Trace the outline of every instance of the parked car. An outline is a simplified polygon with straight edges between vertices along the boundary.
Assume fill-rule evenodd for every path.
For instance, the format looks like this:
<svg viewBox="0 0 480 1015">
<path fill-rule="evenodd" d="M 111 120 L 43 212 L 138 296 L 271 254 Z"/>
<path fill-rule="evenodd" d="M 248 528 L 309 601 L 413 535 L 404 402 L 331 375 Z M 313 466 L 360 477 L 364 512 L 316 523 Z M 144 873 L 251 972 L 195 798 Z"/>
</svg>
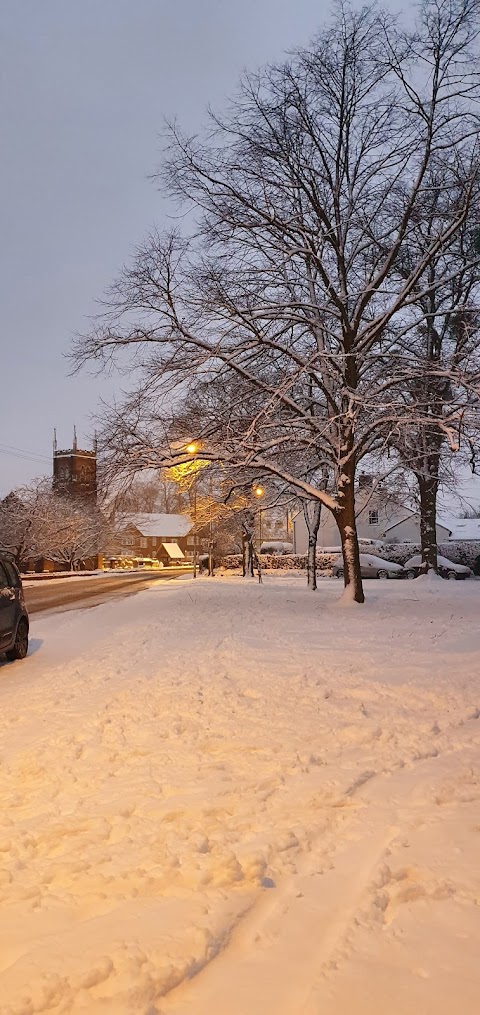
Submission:
<svg viewBox="0 0 480 1015">
<path fill-rule="evenodd" d="M 282 555 L 293 553 L 293 544 L 289 542 L 272 540 L 269 540 L 262 543 L 259 551 L 261 554 Z"/>
<path fill-rule="evenodd" d="M 23 659 L 27 654 L 28 646 L 29 620 L 24 598 L 22 584 L 19 573 L 14 563 L 4 556 L 0 556 L 0 654 L 4 652 L 9 660 Z"/>
<path fill-rule="evenodd" d="M 437 560 L 438 568 L 438 573 L 444 578 L 451 580 L 460 580 L 468 578 L 473 574 L 469 567 L 463 565 L 457 564 L 438 554 Z M 421 554 L 413 555 L 405 564 L 404 567 L 407 579 L 413 579 L 424 573 L 425 569 L 422 561 Z"/>
<path fill-rule="evenodd" d="M 404 576 L 404 568 L 399 564 L 383 559 L 372 554 L 368 554 L 360 553 L 360 560 L 361 574 L 363 578 L 400 578 Z M 344 576 L 344 570 L 343 557 L 339 557 L 334 563 L 332 572 L 334 577 L 340 578 Z"/>
</svg>

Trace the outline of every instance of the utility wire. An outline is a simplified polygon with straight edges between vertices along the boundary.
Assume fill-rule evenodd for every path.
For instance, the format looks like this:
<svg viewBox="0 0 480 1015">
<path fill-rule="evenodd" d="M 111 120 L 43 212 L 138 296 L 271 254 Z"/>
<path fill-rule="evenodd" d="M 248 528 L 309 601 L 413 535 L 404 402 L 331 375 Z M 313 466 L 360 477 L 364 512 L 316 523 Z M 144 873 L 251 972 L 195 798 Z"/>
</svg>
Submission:
<svg viewBox="0 0 480 1015">
<path fill-rule="evenodd" d="M 29 451 L 25 449 L 18 448 L 11 446 L 0 444 L 0 453 L 13 457 L 33 462 L 44 463 L 51 463 L 51 459 L 39 453 Z"/>
</svg>

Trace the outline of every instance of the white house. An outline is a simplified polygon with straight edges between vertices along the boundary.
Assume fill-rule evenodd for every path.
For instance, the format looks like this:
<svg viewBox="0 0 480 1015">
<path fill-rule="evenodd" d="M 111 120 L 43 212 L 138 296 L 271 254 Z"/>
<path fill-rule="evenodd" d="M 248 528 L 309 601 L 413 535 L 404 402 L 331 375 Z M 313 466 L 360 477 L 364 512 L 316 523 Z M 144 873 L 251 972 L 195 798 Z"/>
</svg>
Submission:
<svg viewBox="0 0 480 1015">
<path fill-rule="evenodd" d="M 446 523 L 450 526 L 451 532 L 450 539 L 453 541 L 476 541 L 480 542 L 480 518 L 449 518 Z"/>
<path fill-rule="evenodd" d="M 395 499 L 379 485 L 375 487 L 370 476 L 360 476 L 356 499 L 357 532 L 360 539 L 377 540 L 388 543 L 409 542 L 420 543 L 420 516 L 417 512 L 405 506 Z M 323 507 L 317 542 L 317 547 L 338 547 L 340 542 L 338 529 L 331 513 Z M 308 543 L 308 532 L 303 513 L 301 510 L 293 519 L 294 541 L 294 553 L 307 553 Z M 450 528 L 447 523 L 438 519 L 437 524 L 437 542 L 446 542 L 450 535 Z"/>
<path fill-rule="evenodd" d="M 402 520 L 387 525 L 385 528 L 383 539 L 387 543 L 410 542 L 415 543 L 420 543 L 420 514 L 417 512 L 407 514 Z M 448 541 L 452 532 L 446 523 L 437 518 L 436 529 L 436 537 L 437 543 L 444 543 Z"/>
</svg>

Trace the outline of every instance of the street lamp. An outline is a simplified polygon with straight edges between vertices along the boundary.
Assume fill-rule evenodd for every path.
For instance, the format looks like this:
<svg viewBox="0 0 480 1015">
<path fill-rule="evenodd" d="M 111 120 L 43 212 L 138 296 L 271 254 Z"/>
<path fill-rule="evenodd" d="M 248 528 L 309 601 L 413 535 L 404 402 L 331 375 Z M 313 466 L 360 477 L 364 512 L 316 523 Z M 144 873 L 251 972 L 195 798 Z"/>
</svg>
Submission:
<svg viewBox="0 0 480 1015">
<path fill-rule="evenodd" d="M 193 512 L 194 532 L 193 537 L 194 541 L 193 564 L 193 577 L 197 578 L 197 534 L 196 530 L 197 520 L 197 473 L 195 470 L 193 481 Z M 188 454 L 195 455 L 200 448 L 200 443 L 193 441 L 187 445 L 185 450 Z"/>
<path fill-rule="evenodd" d="M 263 498 L 265 494 L 265 490 L 260 484 L 256 484 L 253 488 L 253 493 L 255 498 L 259 500 Z M 259 551 L 262 544 L 262 511 L 260 508 L 259 515 Z"/>
</svg>

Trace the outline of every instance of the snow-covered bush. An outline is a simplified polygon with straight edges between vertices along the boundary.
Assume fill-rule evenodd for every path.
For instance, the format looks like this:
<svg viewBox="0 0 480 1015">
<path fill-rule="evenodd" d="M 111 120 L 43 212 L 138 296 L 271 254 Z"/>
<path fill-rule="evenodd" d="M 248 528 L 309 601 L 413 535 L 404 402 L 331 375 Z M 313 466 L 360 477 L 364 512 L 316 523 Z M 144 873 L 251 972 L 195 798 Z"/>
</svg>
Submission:
<svg viewBox="0 0 480 1015">
<path fill-rule="evenodd" d="M 472 568 L 476 558 L 480 553 L 480 541 L 454 541 L 438 545 L 438 553 L 455 563 L 466 565 Z M 262 568 L 266 570 L 277 570 L 306 569 L 307 565 L 307 554 L 270 554 L 262 553 L 260 557 Z M 380 546 L 375 546 L 375 555 L 389 561 L 403 565 L 415 554 L 421 553 L 421 548 L 419 544 L 409 543 L 397 543 Z M 317 552 L 317 566 L 319 572 L 330 572 L 339 555 L 337 551 L 329 553 L 325 552 Z M 228 569 L 239 569 L 243 566 L 241 554 L 226 555 L 222 562 L 223 566 Z M 360 547 L 360 551 L 365 553 L 367 547 Z"/>
<path fill-rule="evenodd" d="M 476 558 L 480 553 L 480 541 L 452 541 L 438 545 L 438 553 L 452 562 L 472 567 Z M 375 554 L 380 557 L 403 565 L 409 559 L 416 554 L 421 553 L 421 545 L 412 543 L 398 543 L 394 544 L 386 544 L 382 547 L 375 547 Z"/>
<path fill-rule="evenodd" d="M 307 565 L 307 554 L 268 554 L 262 553 L 260 557 L 262 568 L 266 570 L 279 570 L 306 569 Z M 326 570 L 331 570 L 333 564 L 338 557 L 338 553 L 329 554 L 317 553 L 317 565 L 319 571 Z M 222 563 L 225 568 L 232 569 L 242 568 L 242 558 L 240 554 L 226 555 Z"/>
</svg>

